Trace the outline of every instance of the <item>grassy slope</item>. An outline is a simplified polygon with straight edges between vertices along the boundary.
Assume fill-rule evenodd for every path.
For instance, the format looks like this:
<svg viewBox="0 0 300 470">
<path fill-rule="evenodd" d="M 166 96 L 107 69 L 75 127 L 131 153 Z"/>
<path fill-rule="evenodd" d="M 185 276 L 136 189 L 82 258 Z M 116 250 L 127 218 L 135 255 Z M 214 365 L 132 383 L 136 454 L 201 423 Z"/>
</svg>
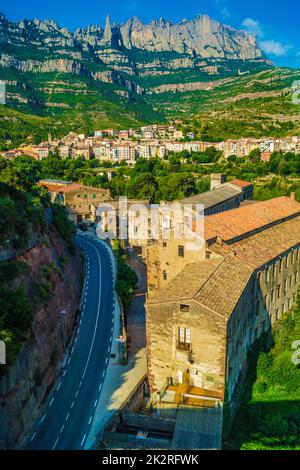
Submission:
<svg viewBox="0 0 300 470">
<path fill-rule="evenodd" d="M 250 75 L 233 77 L 231 82 L 210 91 L 199 91 L 184 93 L 167 93 L 141 96 L 131 93 L 130 98 L 117 94 L 126 90 L 118 85 L 100 82 L 77 76 L 59 73 L 23 74 L 21 84 L 27 87 L 9 85 L 7 107 L 0 107 L 0 144 L 9 137 L 15 144 L 25 139 L 27 135 L 33 134 L 37 141 L 46 137 L 48 132 L 58 136 L 65 134 L 71 130 L 89 133 L 98 128 L 112 127 L 119 128 L 135 127 L 146 123 L 167 121 L 180 118 L 183 122 L 183 129 L 195 131 L 197 137 L 204 140 L 217 141 L 232 138 L 270 136 L 277 137 L 300 134 L 300 106 L 292 103 L 292 83 L 300 78 L 300 70 L 280 69 L 275 68 Z M 199 75 L 203 81 L 202 73 L 192 72 L 176 71 L 173 78 L 164 76 L 142 77 L 139 81 L 152 86 L 178 78 L 184 81 L 189 77 Z M 20 81 L 20 73 L 6 68 L 4 79 Z M 33 98 L 27 103 L 22 103 L 17 97 L 18 93 L 22 97 Z M 24 114 L 16 114 L 9 108 L 17 109 Z M 46 101 L 53 106 L 45 106 Z M 63 104 L 65 108 L 54 106 Z M 4 114 L 9 118 L 4 120 Z"/>
<path fill-rule="evenodd" d="M 150 96 L 154 106 L 164 110 L 168 117 L 180 117 L 184 123 L 184 128 L 191 128 L 203 139 L 216 141 L 230 138 L 270 136 L 275 137 L 300 134 L 300 106 L 292 103 L 292 85 L 295 80 L 300 80 L 300 70 L 274 69 L 253 75 L 234 78 L 232 82 L 209 91 L 201 91 L 185 93 L 168 93 Z"/>
<path fill-rule="evenodd" d="M 300 338 L 300 292 L 293 316 L 290 312 L 279 323 L 274 333 L 274 345 L 268 352 L 253 353 L 251 357 L 246 390 L 239 412 L 227 444 L 228 448 L 247 450 L 272 450 L 279 449 L 283 450 L 296 449 L 300 450 L 300 367 L 293 364 L 292 359 L 293 350 L 292 343 Z"/>
</svg>

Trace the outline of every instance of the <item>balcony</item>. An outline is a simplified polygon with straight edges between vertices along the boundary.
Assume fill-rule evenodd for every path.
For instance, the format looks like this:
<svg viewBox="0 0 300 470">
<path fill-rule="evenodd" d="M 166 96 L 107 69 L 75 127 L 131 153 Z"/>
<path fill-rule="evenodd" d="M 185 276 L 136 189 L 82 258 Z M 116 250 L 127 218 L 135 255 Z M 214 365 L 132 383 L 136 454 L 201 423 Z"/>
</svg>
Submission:
<svg viewBox="0 0 300 470">
<path fill-rule="evenodd" d="M 176 348 L 181 351 L 185 351 L 191 353 L 192 351 L 192 344 L 190 343 L 177 341 L 177 343 Z"/>
<path fill-rule="evenodd" d="M 212 408 L 222 405 L 223 401 L 223 393 L 213 390 L 209 390 L 193 386 L 187 383 L 182 383 L 184 384 L 169 385 L 165 388 L 164 392 L 161 397 L 162 403 L 172 403 L 176 405 L 188 405 L 193 407 Z"/>
</svg>

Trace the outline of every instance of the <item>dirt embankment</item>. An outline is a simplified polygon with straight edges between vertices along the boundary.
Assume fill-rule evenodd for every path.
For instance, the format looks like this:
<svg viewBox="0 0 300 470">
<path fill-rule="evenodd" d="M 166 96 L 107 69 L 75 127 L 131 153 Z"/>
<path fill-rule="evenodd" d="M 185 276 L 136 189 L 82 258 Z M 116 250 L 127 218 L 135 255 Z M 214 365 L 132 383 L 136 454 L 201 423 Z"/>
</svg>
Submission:
<svg viewBox="0 0 300 470">
<path fill-rule="evenodd" d="M 80 293 L 80 287 L 82 268 L 82 259 L 80 251 L 70 255 L 63 241 L 56 234 L 52 233 L 41 242 L 15 259 L 25 262 L 28 266 L 26 273 L 15 279 L 12 287 L 24 286 L 35 304 L 33 305 L 34 317 L 31 331 L 26 334 L 24 343 L 16 359 L 0 379 L 0 448 L 5 449 L 18 448 L 30 429 L 39 412 L 39 407 L 42 403 L 55 379 L 63 353 L 63 331 L 66 338 L 70 338 L 73 332 L 78 311 L 78 300 Z M 65 311 L 63 326 L 62 311 Z"/>
</svg>

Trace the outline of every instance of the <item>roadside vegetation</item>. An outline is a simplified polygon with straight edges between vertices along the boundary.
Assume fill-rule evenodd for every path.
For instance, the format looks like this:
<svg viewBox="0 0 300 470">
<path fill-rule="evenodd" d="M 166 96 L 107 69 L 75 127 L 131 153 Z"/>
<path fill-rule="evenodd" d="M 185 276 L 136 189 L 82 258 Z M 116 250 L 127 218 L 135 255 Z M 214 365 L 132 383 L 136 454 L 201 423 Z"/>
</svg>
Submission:
<svg viewBox="0 0 300 470">
<path fill-rule="evenodd" d="M 135 272 L 126 262 L 126 253 L 121 247 L 119 241 L 114 241 L 113 248 L 116 256 L 117 262 L 117 275 L 116 290 L 126 311 L 130 307 L 138 281 L 137 276 Z"/>
<path fill-rule="evenodd" d="M 265 337 L 258 343 L 250 355 L 248 372 L 245 391 L 240 408 L 229 437 L 225 444 L 227 448 L 247 450 L 300 450 L 300 365 L 294 364 L 293 357 L 300 360 L 300 354 L 292 346 L 294 342 L 300 340 L 300 289 L 294 310 L 287 313 L 273 330 L 271 341 L 272 347 L 267 347 L 270 343 L 270 338 Z"/>
<path fill-rule="evenodd" d="M 255 199 L 263 200 L 295 192 L 297 198 L 300 202 L 300 163 L 299 154 L 274 152 L 269 162 L 261 162 L 261 154 L 258 149 L 253 151 L 246 157 L 229 156 L 226 160 L 222 157 L 222 153 L 214 147 L 208 147 L 205 152 L 170 154 L 165 159 L 153 158 L 147 160 L 142 158 L 138 159 L 134 168 L 128 167 L 125 162 L 114 164 L 100 161 L 96 159 L 86 160 L 82 157 L 75 159 L 63 159 L 55 154 L 37 162 L 32 157 L 18 157 L 10 164 L 15 173 L 25 175 L 25 183 L 31 186 L 40 178 L 64 179 L 110 190 L 112 198 L 122 195 L 135 199 L 149 199 L 151 203 L 158 203 L 162 200 L 171 201 L 183 198 L 209 190 L 211 173 L 225 173 L 229 181 L 236 178 L 252 182 L 255 187 Z M 109 180 L 104 169 L 114 166 L 115 176 Z"/>
<path fill-rule="evenodd" d="M 66 209 L 62 207 L 52 205 L 46 191 L 35 184 L 41 175 L 36 161 L 28 157 L 11 161 L 0 159 L 0 249 L 4 254 L 8 250 L 7 261 L 0 262 L 0 340 L 5 341 L 7 348 L 7 364 L 11 364 L 18 353 L 24 341 L 29 337 L 33 319 L 34 309 L 43 302 L 48 300 L 53 294 L 53 287 L 51 283 L 51 273 L 52 267 L 44 266 L 40 276 L 40 282 L 31 289 L 27 286 L 26 278 L 29 268 L 27 263 L 10 259 L 9 252 L 21 252 L 26 248 L 28 243 L 33 236 L 38 236 L 42 237 L 49 234 L 54 228 L 66 242 L 68 246 L 72 247 L 72 239 L 75 229 L 73 224 L 68 220 Z M 0 366 L 0 375 L 5 372 L 7 366 Z"/>
</svg>

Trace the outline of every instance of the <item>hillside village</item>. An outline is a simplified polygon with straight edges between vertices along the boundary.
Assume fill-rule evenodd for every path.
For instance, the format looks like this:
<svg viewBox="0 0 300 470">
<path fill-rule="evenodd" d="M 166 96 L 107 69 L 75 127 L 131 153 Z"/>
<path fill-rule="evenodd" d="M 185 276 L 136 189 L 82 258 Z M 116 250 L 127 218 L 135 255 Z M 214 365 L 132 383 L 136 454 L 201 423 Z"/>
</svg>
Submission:
<svg viewBox="0 0 300 470">
<path fill-rule="evenodd" d="M 189 132 L 185 134 L 174 125 L 152 125 L 142 127 L 138 130 L 131 129 L 118 131 L 113 129 L 107 129 L 95 131 L 94 136 L 88 136 L 71 132 L 61 139 L 53 139 L 50 134 L 47 142 L 42 142 L 38 145 L 24 144 L 18 148 L 1 152 L 0 154 L 8 159 L 23 155 L 29 155 L 38 160 L 42 160 L 52 153 L 57 153 L 62 159 L 82 157 L 88 159 L 95 158 L 103 162 L 118 163 L 125 161 L 128 165 L 133 166 L 138 158 L 143 158 L 147 159 L 156 157 L 165 158 L 171 153 L 177 153 L 186 152 L 190 154 L 194 152 L 203 152 L 210 147 L 214 147 L 221 152 L 226 159 L 231 156 L 242 157 L 249 155 L 251 151 L 259 149 L 262 154 L 261 159 L 266 162 L 270 160 L 271 154 L 276 151 L 285 153 L 289 152 L 300 153 L 300 137 L 296 136 L 283 138 L 273 138 L 269 137 L 257 139 L 251 138 L 245 138 L 238 140 L 229 140 L 221 142 L 210 142 L 196 141 L 193 133 Z"/>
</svg>

